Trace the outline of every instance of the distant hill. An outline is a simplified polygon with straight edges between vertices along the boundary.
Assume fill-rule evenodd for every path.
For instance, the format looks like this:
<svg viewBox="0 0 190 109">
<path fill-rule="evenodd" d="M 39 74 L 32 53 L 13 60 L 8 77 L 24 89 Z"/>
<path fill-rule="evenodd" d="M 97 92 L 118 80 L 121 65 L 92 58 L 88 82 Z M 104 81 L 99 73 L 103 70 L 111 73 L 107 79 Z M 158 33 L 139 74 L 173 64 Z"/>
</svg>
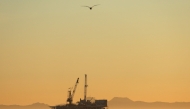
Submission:
<svg viewBox="0 0 190 109">
<path fill-rule="evenodd" d="M 164 102 L 148 102 L 138 101 L 134 101 L 126 97 L 115 97 L 109 101 L 108 102 L 108 106 L 109 108 L 107 109 L 122 109 L 120 108 L 125 109 L 190 109 L 190 102 L 176 102 L 172 103 Z M 42 103 L 34 103 L 34 104 L 22 106 L 18 105 L 0 105 L 0 109 L 50 109 L 49 105 Z"/>
<path fill-rule="evenodd" d="M 50 109 L 48 105 L 43 103 L 33 103 L 35 104 L 20 106 L 22 105 L 0 105 L 0 109 Z"/>
<path fill-rule="evenodd" d="M 178 109 L 180 108 L 182 109 L 187 108 L 185 109 L 189 108 L 190 109 L 190 102 L 176 102 L 172 103 L 164 102 L 149 102 L 137 101 L 133 101 L 126 97 L 114 97 L 114 98 L 109 101 L 108 100 L 108 105 L 111 109 L 114 108 L 140 108 L 138 109 L 143 108 L 148 108 L 152 109 L 157 108 L 169 108 L 173 109 L 178 108 Z"/>
</svg>

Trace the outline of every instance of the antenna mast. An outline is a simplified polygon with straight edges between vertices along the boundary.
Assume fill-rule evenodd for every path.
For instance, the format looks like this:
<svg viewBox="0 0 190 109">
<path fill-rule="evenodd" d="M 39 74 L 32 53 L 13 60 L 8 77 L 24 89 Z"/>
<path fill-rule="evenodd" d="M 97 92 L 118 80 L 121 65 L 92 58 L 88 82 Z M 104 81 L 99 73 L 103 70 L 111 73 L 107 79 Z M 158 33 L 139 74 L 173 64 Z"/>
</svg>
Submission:
<svg viewBox="0 0 190 109">
<path fill-rule="evenodd" d="M 84 101 L 86 102 L 87 89 L 88 85 L 87 84 L 87 75 L 85 73 L 85 79 L 84 92 Z"/>
</svg>

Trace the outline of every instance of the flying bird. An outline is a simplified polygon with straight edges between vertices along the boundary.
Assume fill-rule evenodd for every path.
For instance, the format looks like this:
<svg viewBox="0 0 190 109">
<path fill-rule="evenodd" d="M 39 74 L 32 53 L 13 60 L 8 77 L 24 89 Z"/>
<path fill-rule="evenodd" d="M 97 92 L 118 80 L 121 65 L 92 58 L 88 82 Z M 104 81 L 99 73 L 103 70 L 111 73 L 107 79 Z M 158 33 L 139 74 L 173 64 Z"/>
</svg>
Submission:
<svg viewBox="0 0 190 109">
<path fill-rule="evenodd" d="M 91 6 L 82 6 L 84 7 L 88 7 L 91 11 L 94 6 L 98 6 L 99 4 L 96 5 L 94 5 L 90 7 Z"/>
</svg>

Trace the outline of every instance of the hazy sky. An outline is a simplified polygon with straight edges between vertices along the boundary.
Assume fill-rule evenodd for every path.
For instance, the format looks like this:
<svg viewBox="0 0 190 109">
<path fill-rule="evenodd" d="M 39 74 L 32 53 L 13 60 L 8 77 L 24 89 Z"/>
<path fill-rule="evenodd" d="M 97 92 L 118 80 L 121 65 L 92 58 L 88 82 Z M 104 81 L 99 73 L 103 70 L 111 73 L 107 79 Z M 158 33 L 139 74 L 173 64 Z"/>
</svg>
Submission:
<svg viewBox="0 0 190 109">
<path fill-rule="evenodd" d="M 141 100 L 149 102 L 158 101 L 165 101 L 169 102 L 182 101 L 190 101 L 190 8 L 190 0 L 0 0 L 0 104 L 19 104 L 24 105 L 36 102 L 42 102 L 52 105 L 65 103 L 67 95 L 67 91 L 69 87 L 73 87 L 78 77 L 80 78 L 74 99 L 76 101 L 83 97 L 84 89 L 84 74 L 88 74 L 88 96 L 93 96 L 98 99 L 110 99 L 114 97 L 127 97 L 133 100 Z M 90 10 L 80 6 L 87 5 L 91 6 L 95 4 L 102 4 Z"/>
</svg>

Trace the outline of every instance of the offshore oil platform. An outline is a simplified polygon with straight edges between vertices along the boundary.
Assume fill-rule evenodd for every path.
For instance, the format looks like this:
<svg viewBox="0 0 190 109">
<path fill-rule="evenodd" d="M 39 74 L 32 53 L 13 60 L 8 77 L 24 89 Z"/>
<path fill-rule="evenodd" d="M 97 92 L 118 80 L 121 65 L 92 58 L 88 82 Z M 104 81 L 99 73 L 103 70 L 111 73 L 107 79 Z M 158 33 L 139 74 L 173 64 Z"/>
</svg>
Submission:
<svg viewBox="0 0 190 109">
<path fill-rule="evenodd" d="M 106 99 L 96 100 L 92 98 L 93 99 L 87 100 L 87 86 L 88 88 L 87 81 L 87 76 L 85 73 L 85 77 L 84 92 L 84 99 L 79 101 L 75 103 L 73 103 L 73 99 L 77 86 L 79 82 L 79 78 L 78 77 L 76 82 L 73 91 L 70 87 L 68 91 L 67 103 L 63 105 L 50 106 L 51 109 L 106 109 L 108 108 L 107 104 L 107 100 Z"/>
</svg>

